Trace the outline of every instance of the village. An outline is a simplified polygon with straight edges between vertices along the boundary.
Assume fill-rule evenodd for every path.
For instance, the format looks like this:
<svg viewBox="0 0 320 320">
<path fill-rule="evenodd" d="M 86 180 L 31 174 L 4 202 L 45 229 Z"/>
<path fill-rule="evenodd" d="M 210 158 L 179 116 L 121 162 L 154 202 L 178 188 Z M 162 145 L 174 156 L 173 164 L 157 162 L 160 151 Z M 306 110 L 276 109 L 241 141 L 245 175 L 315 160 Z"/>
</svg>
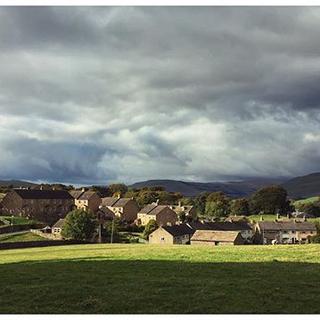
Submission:
<svg viewBox="0 0 320 320">
<path fill-rule="evenodd" d="M 33 189 L 20 187 L 10 190 L 3 198 L 1 204 L 1 215 L 8 217 L 22 217 L 39 221 L 45 224 L 38 228 L 30 228 L 30 231 L 46 240 L 66 240 L 62 231 L 65 225 L 66 216 L 71 212 L 90 212 L 95 217 L 96 227 L 89 241 L 94 243 L 109 242 L 117 242 L 115 222 L 122 230 L 137 231 L 129 234 L 138 235 L 141 231 L 145 236 L 143 240 L 133 236 L 133 242 L 142 242 L 152 244 L 208 245 L 214 246 L 221 245 L 243 245 L 258 244 L 262 245 L 279 244 L 308 244 L 317 234 L 317 228 L 315 223 L 308 220 L 311 215 L 301 212 L 293 212 L 284 217 L 277 213 L 274 220 L 264 220 L 264 216 L 260 215 L 257 220 L 253 220 L 243 215 L 235 215 L 229 214 L 224 217 L 210 219 L 200 216 L 194 206 L 182 204 L 180 200 L 176 203 L 159 203 L 159 199 L 141 207 L 134 197 L 123 197 L 119 192 L 105 198 L 97 191 L 82 188 L 77 190 L 62 190 L 43 188 Z"/>
</svg>

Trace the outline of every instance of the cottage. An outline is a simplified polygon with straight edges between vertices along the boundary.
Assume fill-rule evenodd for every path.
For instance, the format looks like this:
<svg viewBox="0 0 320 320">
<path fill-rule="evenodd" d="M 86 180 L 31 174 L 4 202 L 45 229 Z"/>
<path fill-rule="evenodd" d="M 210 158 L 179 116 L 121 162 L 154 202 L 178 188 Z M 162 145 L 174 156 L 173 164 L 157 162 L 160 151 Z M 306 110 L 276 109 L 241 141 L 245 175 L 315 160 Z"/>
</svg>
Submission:
<svg viewBox="0 0 320 320">
<path fill-rule="evenodd" d="M 314 236 L 317 232 L 316 227 L 313 223 L 305 221 L 289 220 L 291 221 L 262 221 L 258 222 L 255 226 L 255 230 L 256 234 L 255 236 L 256 242 L 266 244 L 276 243 L 283 244 L 308 243 L 310 236 Z"/>
<path fill-rule="evenodd" d="M 149 235 L 149 243 L 154 244 L 190 244 L 190 239 L 192 235 L 195 231 L 186 224 L 180 224 L 182 225 L 163 226 L 159 227 L 159 228 Z"/>
<path fill-rule="evenodd" d="M 178 221 L 178 217 L 175 211 L 174 211 L 167 205 L 159 205 L 157 201 L 156 203 L 149 204 L 146 206 L 138 213 L 137 218 L 137 224 L 139 224 L 143 226 L 147 225 L 150 220 L 155 220 L 159 226 L 163 226 L 169 224 L 174 224 Z"/>
<path fill-rule="evenodd" d="M 55 235 L 53 236 L 60 239 L 62 238 L 61 234 L 62 230 L 65 220 L 64 219 L 60 219 L 52 226 L 51 231 L 52 235 Z"/>
<path fill-rule="evenodd" d="M 136 201 L 132 198 L 123 198 L 119 197 L 108 197 L 102 198 L 101 206 L 100 209 L 104 207 L 105 208 L 109 209 L 114 215 L 124 221 L 128 222 L 132 222 L 137 218 L 137 214 L 139 210 L 139 207 Z"/>
<path fill-rule="evenodd" d="M 190 239 L 191 245 L 241 245 L 245 242 L 241 235 L 241 233 L 236 231 L 226 231 L 206 230 L 197 230 Z"/>
<path fill-rule="evenodd" d="M 2 212 L 6 215 L 10 215 L 21 216 L 38 220 L 50 224 L 59 219 L 65 217 L 66 214 L 74 208 L 74 201 L 71 195 L 67 191 L 61 190 L 17 189 L 15 189 L 8 193 L 7 193 L 2 202 Z"/>
<path fill-rule="evenodd" d="M 101 203 L 101 199 L 97 192 L 93 191 L 85 191 L 83 188 L 81 191 L 77 190 L 70 191 L 70 194 L 73 196 L 75 203 L 76 208 L 79 209 L 87 211 L 88 210 L 94 213 L 96 213 L 98 210 Z"/>
</svg>

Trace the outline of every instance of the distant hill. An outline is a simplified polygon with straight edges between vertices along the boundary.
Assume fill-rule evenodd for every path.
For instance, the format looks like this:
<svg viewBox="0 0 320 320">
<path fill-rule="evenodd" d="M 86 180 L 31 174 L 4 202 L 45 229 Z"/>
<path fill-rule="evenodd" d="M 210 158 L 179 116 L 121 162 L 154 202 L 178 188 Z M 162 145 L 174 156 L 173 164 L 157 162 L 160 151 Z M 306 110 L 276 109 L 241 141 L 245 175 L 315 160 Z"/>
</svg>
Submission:
<svg viewBox="0 0 320 320">
<path fill-rule="evenodd" d="M 6 187 L 13 186 L 14 188 L 23 187 L 29 187 L 36 186 L 37 184 L 25 181 L 19 180 L 0 180 L 0 187 Z"/>
<path fill-rule="evenodd" d="M 309 197 L 318 196 L 320 195 L 320 172 L 316 173 L 314 173 L 294 178 L 287 181 L 282 185 L 288 192 L 289 196 L 293 198 L 305 198 Z"/>
<path fill-rule="evenodd" d="M 173 180 L 149 180 L 135 183 L 129 187 L 140 189 L 139 188 L 155 186 L 160 186 L 164 187 L 166 191 L 173 192 L 179 192 L 186 196 L 195 196 L 203 192 L 212 192 L 221 191 L 231 197 L 244 197 L 250 195 L 258 189 L 265 186 L 275 184 L 281 184 L 284 180 L 280 178 L 254 178 L 250 179 L 246 179 L 241 181 L 219 182 L 202 183 L 200 182 L 188 182 Z"/>
</svg>

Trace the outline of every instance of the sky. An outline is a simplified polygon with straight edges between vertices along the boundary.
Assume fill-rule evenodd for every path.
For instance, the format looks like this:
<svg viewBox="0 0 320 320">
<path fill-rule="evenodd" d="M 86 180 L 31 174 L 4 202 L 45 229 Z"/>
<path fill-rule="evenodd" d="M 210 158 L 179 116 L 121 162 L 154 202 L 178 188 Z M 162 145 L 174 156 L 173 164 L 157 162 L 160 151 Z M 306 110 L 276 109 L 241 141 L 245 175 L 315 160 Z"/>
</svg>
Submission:
<svg viewBox="0 0 320 320">
<path fill-rule="evenodd" d="M 150 179 L 172 179 L 207 182 L 240 179 L 244 177 L 291 177 L 320 171 L 320 89 L 320 48 L 319 44 L 320 8 L 310 7 L 0 7 L 0 179 L 18 179 L 79 184 L 106 184 L 114 182 L 130 183 Z"/>
</svg>

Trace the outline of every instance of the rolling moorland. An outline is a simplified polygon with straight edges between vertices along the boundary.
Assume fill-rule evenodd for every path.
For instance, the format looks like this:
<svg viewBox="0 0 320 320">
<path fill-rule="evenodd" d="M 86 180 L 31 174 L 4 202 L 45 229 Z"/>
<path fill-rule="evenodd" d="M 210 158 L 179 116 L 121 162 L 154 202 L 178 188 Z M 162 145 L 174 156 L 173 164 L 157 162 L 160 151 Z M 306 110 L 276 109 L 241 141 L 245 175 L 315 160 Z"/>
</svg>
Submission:
<svg viewBox="0 0 320 320">
<path fill-rule="evenodd" d="M 94 245 L 77 245 L 65 247 L 38 248 L 0 251 L 0 270 L 2 277 L 2 284 L 0 288 L 0 313 L 108 313 L 113 314 L 166 313 L 284 313 L 320 313 L 318 299 L 320 292 L 320 254 L 319 245 L 275 246 L 252 246 L 218 247 L 137 245 L 113 244 Z"/>
<path fill-rule="evenodd" d="M 245 197 L 253 193 L 263 187 L 274 184 L 280 184 L 287 190 L 290 197 L 295 199 L 311 197 L 319 195 L 320 185 L 320 173 L 312 173 L 307 175 L 290 179 L 282 178 L 248 178 L 237 181 L 219 182 L 211 182 L 207 183 L 199 182 L 191 182 L 172 180 L 148 180 L 135 183 L 130 186 L 132 188 L 137 188 L 157 186 L 161 186 L 170 192 L 179 192 L 186 196 L 195 196 L 203 192 L 211 192 L 222 191 L 227 195 L 234 198 L 241 197 Z M 33 187 L 38 185 L 34 183 L 18 180 L 0 180 L 0 187 L 12 186 L 15 187 Z"/>
</svg>

